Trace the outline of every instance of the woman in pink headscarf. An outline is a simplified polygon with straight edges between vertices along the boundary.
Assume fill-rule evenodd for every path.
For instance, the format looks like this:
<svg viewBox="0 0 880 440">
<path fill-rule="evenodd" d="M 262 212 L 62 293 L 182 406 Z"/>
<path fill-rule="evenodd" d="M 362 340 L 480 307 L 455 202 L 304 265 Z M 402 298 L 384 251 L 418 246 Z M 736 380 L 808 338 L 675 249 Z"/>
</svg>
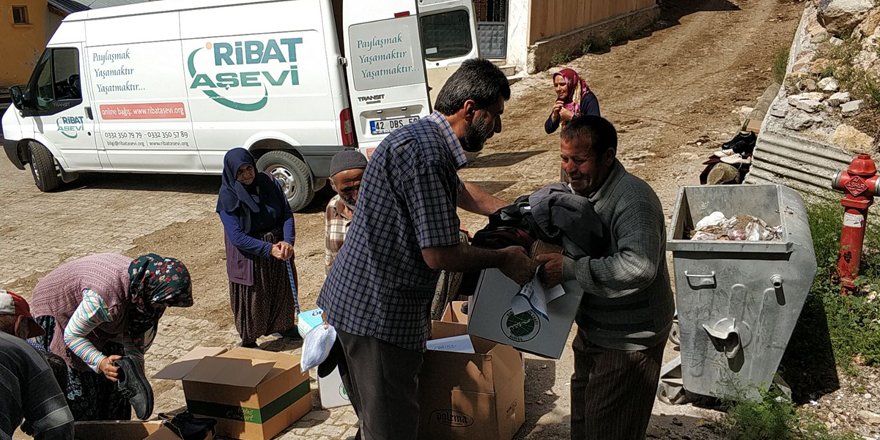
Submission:
<svg viewBox="0 0 880 440">
<path fill-rule="evenodd" d="M 545 131 L 549 134 L 555 132 L 560 125 L 564 126 L 574 117 L 585 114 L 600 116 L 599 104 L 597 99 L 590 89 L 585 80 L 581 78 L 575 70 L 568 68 L 564 68 L 552 76 L 554 87 L 557 97 L 551 113 L 545 123 Z"/>
</svg>

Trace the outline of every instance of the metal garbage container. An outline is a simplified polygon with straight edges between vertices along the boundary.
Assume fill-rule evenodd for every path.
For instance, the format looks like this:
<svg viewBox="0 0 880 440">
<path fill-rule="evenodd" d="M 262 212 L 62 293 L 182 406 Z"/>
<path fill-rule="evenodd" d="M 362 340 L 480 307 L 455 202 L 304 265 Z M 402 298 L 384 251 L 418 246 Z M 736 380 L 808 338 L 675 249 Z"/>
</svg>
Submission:
<svg viewBox="0 0 880 440">
<path fill-rule="evenodd" d="M 662 367 L 658 398 L 676 403 L 683 390 L 706 396 L 756 399 L 771 383 L 802 309 L 816 272 L 816 262 L 805 204 L 797 192 L 783 185 L 720 185 L 681 187 L 676 201 L 667 246 L 672 253 L 675 276 L 676 300 L 680 330 L 680 358 Z M 749 215 L 763 219 L 769 226 L 782 225 L 780 239 L 768 241 L 689 240 L 689 233 L 698 221 L 715 211 L 719 211 L 728 216 Z"/>
</svg>

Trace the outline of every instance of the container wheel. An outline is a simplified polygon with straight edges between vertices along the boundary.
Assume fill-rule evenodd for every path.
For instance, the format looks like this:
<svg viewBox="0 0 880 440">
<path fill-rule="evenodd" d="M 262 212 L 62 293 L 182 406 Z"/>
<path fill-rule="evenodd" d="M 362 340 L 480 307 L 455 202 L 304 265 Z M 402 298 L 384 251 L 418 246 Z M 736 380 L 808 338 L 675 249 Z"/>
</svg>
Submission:
<svg viewBox="0 0 880 440">
<path fill-rule="evenodd" d="M 678 347 L 680 346 L 680 325 L 678 319 L 673 320 L 668 338 L 671 343 Z"/>
<path fill-rule="evenodd" d="M 53 191 L 59 187 L 61 183 L 58 170 L 53 156 L 45 146 L 37 142 L 29 142 L 30 161 L 30 165 L 34 181 L 39 190 L 43 192 L 49 192 Z"/>
<path fill-rule="evenodd" d="M 688 403 L 688 398 L 684 389 L 681 385 L 668 383 L 661 380 L 658 385 L 657 393 L 656 394 L 659 401 L 671 405 L 678 405 Z"/>
<path fill-rule="evenodd" d="M 257 161 L 257 168 L 268 173 L 280 182 L 283 190 L 293 211 L 298 211 L 304 208 L 311 202 L 315 195 L 314 182 L 310 169 L 303 161 L 290 152 L 276 150 L 265 153 Z"/>
</svg>

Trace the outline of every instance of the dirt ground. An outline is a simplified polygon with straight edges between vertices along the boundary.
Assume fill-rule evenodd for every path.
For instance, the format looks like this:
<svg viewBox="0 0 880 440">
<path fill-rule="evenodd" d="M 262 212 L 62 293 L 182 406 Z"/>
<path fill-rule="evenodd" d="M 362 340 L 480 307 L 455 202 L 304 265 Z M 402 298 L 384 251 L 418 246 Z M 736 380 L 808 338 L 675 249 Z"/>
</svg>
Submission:
<svg viewBox="0 0 880 440">
<path fill-rule="evenodd" d="M 680 185 L 697 185 L 703 159 L 737 132 L 740 122 L 735 112 L 742 106 L 751 106 L 771 83 L 774 55 L 790 46 L 803 4 L 777 0 L 664 0 L 662 18 L 652 30 L 612 47 L 604 53 L 589 54 L 567 63 L 583 75 L 599 99 L 603 115 L 614 123 L 620 132 L 619 156 L 627 169 L 651 183 L 670 215 Z M 558 178 L 558 135 L 546 135 L 542 127 L 554 100 L 549 71 L 522 79 L 513 86 L 513 96 L 505 108 L 503 132 L 495 136 L 461 175 L 505 199 L 512 200 Z M 137 239 L 125 253 L 132 256 L 147 252 L 176 256 L 186 263 L 194 277 L 196 307 L 168 312 L 188 318 L 216 320 L 218 329 L 229 326 L 230 316 L 227 296 L 222 231 L 216 215 L 206 215 L 199 219 L 175 224 Z M 323 280 L 323 207 L 331 195 L 327 187 L 307 210 L 296 215 L 296 256 L 303 309 L 314 305 Z M 562 375 L 541 373 L 554 368 L 552 362 L 533 359 L 527 362 L 527 422 L 519 437 L 536 438 L 567 437 L 567 426 L 535 429 L 539 419 L 553 410 L 550 404 L 560 398 L 557 391 L 568 384 L 552 382 Z M 658 403 L 649 433 L 650 438 L 691 439 L 718 438 L 702 426 L 713 413 L 693 407 L 672 407 Z M 16 280 L 9 288 L 29 292 L 42 273 Z M 473 232 L 483 227 L 485 219 L 462 212 L 463 224 Z"/>
</svg>

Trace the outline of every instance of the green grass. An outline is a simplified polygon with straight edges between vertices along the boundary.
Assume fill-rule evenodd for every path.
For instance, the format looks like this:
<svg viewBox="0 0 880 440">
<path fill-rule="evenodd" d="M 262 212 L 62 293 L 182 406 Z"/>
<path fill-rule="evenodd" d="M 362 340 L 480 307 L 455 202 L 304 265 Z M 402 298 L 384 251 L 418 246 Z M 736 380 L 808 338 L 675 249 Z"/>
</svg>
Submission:
<svg viewBox="0 0 880 440">
<path fill-rule="evenodd" d="M 774 80 L 778 84 L 783 84 L 785 77 L 787 68 L 789 53 L 789 48 L 784 48 L 775 54 L 772 70 Z"/>
<path fill-rule="evenodd" d="M 855 99 L 866 99 L 866 104 L 875 108 L 880 108 L 880 77 L 864 70 L 855 63 L 855 59 L 861 50 L 861 43 L 853 38 L 846 38 L 838 47 L 825 42 L 821 47 L 817 57 L 829 60 L 830 64 L 817 75 L 817 80 L 828 76 L 834 76 L 841 85 L 841 89 L 850 91 Z"/>
<path fill-rule="evenodd" d="M 839 249 L 839 241 L 842 219 L 842 207 L 836 202 L 827 201 L 813 204 L 808 208 L 811 229 L 818 266 L 818 271 L 810 293 L 813 300 L 820 301 L 824 309 L 831 342 L 837 364 L 846 371 L 852 372 L 853 361 L 872 366 L 880 366 L 880 301 L 876 291 L 880 283 L 880 229 L 876 225 L 880 218 L 868 216 L 869 227 L 866 232 L 861 259 L 860 275 L 856 282 L 859 291 L 849 296 L 840 296 L 840 286 L 834 282 Z"/>
<path fill-rule="evenodd" d="M 830 434 L 824 424 L 805 411 L 799 410 L 791 400 L 777 392 L 764 392 L 760 401 L 751 401 L 747 400 L 725 403 L 726 414 L 719 419 L 713 426 L 714 430 L 722 435 L 725 439 L 734 440 L 861 440 L 860 436 L 849 432 Z"/>
</svg>

